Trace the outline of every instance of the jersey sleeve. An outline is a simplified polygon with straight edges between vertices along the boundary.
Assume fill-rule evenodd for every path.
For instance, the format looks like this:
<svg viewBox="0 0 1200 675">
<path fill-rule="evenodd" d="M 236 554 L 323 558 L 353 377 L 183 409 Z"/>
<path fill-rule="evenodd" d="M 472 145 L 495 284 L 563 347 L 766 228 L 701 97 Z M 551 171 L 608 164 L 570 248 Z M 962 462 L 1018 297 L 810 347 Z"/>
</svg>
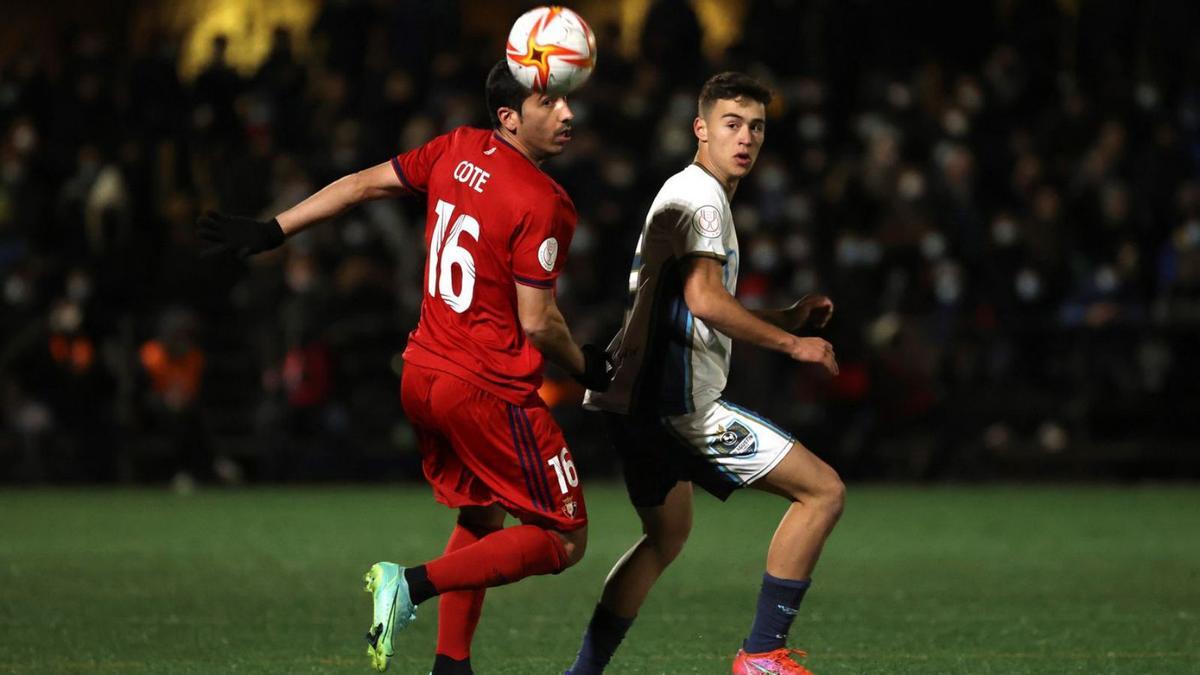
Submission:
<svg viewBox="0 0 1200 675">
<path fill-rule="evenodd" d="M 654 216 L 654 225 L 666 233 L 670 239 L 673 253 L 679 259 L 695 255 L 710 257 L 724 261 L 727 256 L 724 245 L 724 219 L 719 201 L 702 199 L 698 201 L 678 201 L 665 204 Z"/>
<path fill-rule="evenodd" d="M 524 217 L 515 235 L 512 253 L 512 267 L 514 280 L 518 283 L 538 288 L 552 288 L 565 263 L 566 257 L 574 232 L 577 217 L 574 209 L 566 199 L 537 203 Z"/>
<path fill-rule="evenodd" d="M 409 191 L 423 193 L 427 191 L 430 174 L 435 162 L 450 146 L 454 132 L 450 132 L 436 137 L 419 147 L 391 158 L 391 165 L 402 185 Z"/>
</svg>

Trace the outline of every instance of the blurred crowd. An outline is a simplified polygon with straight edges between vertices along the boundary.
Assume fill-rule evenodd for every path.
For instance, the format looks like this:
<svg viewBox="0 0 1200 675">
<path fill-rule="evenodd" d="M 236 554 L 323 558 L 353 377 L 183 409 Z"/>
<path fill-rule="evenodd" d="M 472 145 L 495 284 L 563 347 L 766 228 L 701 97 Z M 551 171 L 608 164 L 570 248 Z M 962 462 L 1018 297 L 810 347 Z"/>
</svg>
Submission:
<svg viewBox="0 0 1200 675">
<path fill-rule="evenodd" d="M 735 349 L 729 396 L 774 418 L 850 477 L 959 478 L 1022 475 L 1200 476 L 1200 340 L 1200 10 L 1186 2 L 844 3 L 748 0 L 739 39 L 717 56 L 703 53 L 703 26 L 686 0 L 651 1 L 634 59 L 622 56 L 619 24 L 598 22 L 599 67 L 572 102 L 578 132 L 567 152 L 544 166 L 572 195 L 581 218 L 558 294 L 578 340 L 606 344 L 620 323 L 630 260 L 646 209 L 664 179 L 692 160 L 695 95 L 706 76 L 723 69 L 745 69 L 773 87 L 765 150 L 732 202 L 743 256 L 739 296 L 750 307 L 783 306 L 808 293 L 828 293 L 837 305 L 830 331 L 843 372 L 833 381 L 749 346 Z M 421 301 L 423 203 L 417 199 L 375 202 L 295 238 L 282 249 L 246 262 L 197 260 L 192 222 L 205 208 L 268 218 L 342 175 L 373 165 L 461 124 L 486 125 L 482 80 L 501 52 L 499 38 L 466 33 L 459 4 L 344 0 L 326 2 L 308 35 L 276 29 L 270 54 L 252 74 L 236 71 L 224 58 L 232 36 L 213 39 L 210 60 L 193 82 L 179 78 L 179 36 L 163 32 L 138 49 L 98 26 L 75 25 L 0 65 L 0 481 L 169 481 L 185 492 L 198 481 L 361 479 L 418 475 L 418 459 L 397 396 L 401 352 Z M 599 475 L 613 467 L 598 425 L 576 406 L 580 392 L 553 370 L 545 388 L 584 467 Z"/>
</svg>

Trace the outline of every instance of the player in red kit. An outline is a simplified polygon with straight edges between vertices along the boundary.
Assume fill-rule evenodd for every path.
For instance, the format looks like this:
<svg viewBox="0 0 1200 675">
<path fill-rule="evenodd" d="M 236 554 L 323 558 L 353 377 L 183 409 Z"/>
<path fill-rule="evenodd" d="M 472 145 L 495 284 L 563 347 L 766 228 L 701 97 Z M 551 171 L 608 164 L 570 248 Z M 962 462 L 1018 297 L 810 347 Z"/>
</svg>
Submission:
<svg viewBox="0 0 1200 675">
<path fill-rule="evenodd" d="M 486 94 L 493 130 L 461 127 L 381 164 L 340 179 L 268 222 L 210 213 L 198 221 L 198 235 L 210 244 L 203 254 L 233 253 L 244 256 L 279 246 L 287 236 L 368 200 L 412 194 L 427 198 L 426 259 L 421 317 L 405 351 L 401 393 L 404 410 L 418 432 L 425 474 L 438 501 L 460 512 L 443 556 L 412 568 L 380 561 L 364 577 L 374 601 L 374 617 L 367 637 L 372 665 L 382 672 L 393 652 L 393 632 L 409 625 L 419 604 L 440 595 L 438 641 L 433 673 L 470 673 L 470 642 L 479 618 L 486 589 L 533 575 L 559 573 L 582 558 L 586 541 L 586 509 L 578 475 L 562 433 L 539 396 L 544 357 L 554 361 L 592 390 L 608 385 L 603 350 L 576 345 L 556 304 L 554 288 L 573 235 L 577 214 L 566 192 L 538 167 L 542 161 L 560 153 L 571 136 L 572 114 L 566 100 L 523 89 L 501 60 L 488 75 Z M 390 518 L 380 517 L 380 537 L 391 538 Z M 504 528 L 506 513 L 515 516 L 521 524 Z"/>
</svg>

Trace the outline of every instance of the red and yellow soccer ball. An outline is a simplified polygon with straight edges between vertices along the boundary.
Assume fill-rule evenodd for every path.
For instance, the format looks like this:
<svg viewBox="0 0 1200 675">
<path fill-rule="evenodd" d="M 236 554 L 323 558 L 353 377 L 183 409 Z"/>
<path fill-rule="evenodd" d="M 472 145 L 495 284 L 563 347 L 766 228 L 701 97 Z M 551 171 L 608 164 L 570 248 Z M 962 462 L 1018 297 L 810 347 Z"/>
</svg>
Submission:
<svg viewBox="0 0 1200 675">
<path fill-rule="evenodd" d="M 581 16 L 572 10 L 557 6 L 542 6 L 526 12 L 514 22 L 509 35 L 506 50 L 507 65 L 514 77 L 527 88 L 553 96 L 563 96 L 580 87 L 589 77 L 595 65 L 597 52 L 594 34 Z"/>
</svg>

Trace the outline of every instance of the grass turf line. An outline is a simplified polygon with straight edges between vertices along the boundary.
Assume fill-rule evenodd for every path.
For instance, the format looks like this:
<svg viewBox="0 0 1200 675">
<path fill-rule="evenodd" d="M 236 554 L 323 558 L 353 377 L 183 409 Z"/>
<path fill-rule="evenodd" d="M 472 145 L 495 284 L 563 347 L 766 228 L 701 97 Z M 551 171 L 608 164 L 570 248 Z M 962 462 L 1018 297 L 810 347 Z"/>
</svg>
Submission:
<svg viewBox="0 0 1200 675">
<path fill-rule="evenodd" d="M 361 573 L 379 558 L 415 563 L 440 553 L 454 513 L 433 503 L 424 486 L 309 488 L 203 492 L 187 499 L 152 490 L 11 490 L 0 492 L 0 673 L 370 673 L 363 638 L 370 616 L 369 596 L 361 591 Z M 1193 673 L 1200 656 L 1200 492 L 1190 487 L 915 487 L 851 486 L 847 511 L 826 550 L 793 633 L 793 644 L 813 653 L 806 663 L 820 675 L 883 673 L 1121 673 Z M 745 492 L 723 505 L 698 495 L 694 531 L 683 555 L 659 582 L 609 673 L 724 673 L 751 620 L 767 542 L 785 505 L 775 497 Z M 570 663 L 607 569 L 639 532 L 620 487 L 597 483 L 587 489 L 591 539 L 585 561 L 564 573 L 490 591 L 472 657 L 478 671 L 498 675 L 561 672 Z M 436 608 L 422 606 L 416 624 L 398 635 L 391 673 L 428 673 L 435 642 Z"/>
</svg>

